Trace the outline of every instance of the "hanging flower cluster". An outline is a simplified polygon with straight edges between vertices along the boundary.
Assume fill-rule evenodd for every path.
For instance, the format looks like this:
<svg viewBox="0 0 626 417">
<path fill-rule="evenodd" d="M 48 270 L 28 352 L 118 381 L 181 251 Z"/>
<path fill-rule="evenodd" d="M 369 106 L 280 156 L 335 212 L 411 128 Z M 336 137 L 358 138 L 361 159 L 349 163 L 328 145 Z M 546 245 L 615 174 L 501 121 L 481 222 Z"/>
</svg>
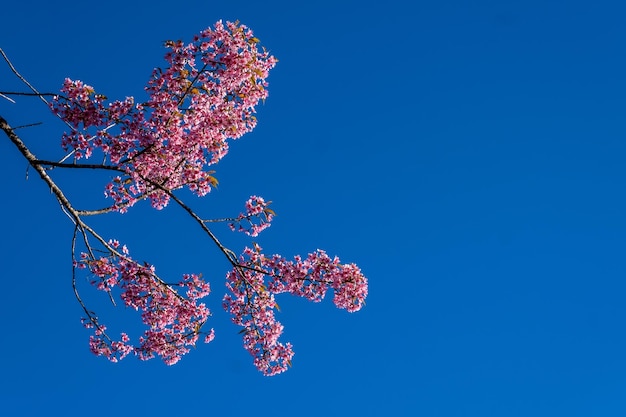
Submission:
<svg viewBox="0 0 626 417">
<path fill-rule="evenodd" d="M 121 340 L 115 341 L 105 334 L 106 326 L 98 322 L 94 314 L 82 320 L 85 327 L 94 329 L 95 333 L 90 339 L 90 349 L 94 354 L 106 357 L 115 362 L 131 353 L 137 354 L 141 359 L 146 360 L 158 355 L 168 365 L 174 364 L 195 345 L 200 335 L 204 333 L 204 342 L 208 343 L 214 339 L 213 328 L 207 333 L 200 331 L 210 315 L 209 309 L 198 301 L 210 293 L 209 284 L 196 274 L 184 275 L 182 281 L 174 285 L 165 283 L 156 275 L 154 267 L 144 262 L 142 266 L 130 257 L 126 246 L 121 247 L 121 253 L 117 251 L 119 244 L 116 240 L 108 243 L 115 251 L 109 255 L 96 258 L 87 253 L 81 253 L 81 259 L 74 264 L 78 269 L 88 269 L 92 275 L 91 283 L 99 289 L 110 294 L 119 286 L 120 296 L 126 306 L 141 312 L 141 318 L 147 329 L 139 339 L 139 345 L 131 345 L 129 336 L 125 333 L 121 333 Z M 184 298 L 174 288 L 186 289 Z"/>
<path fill-rule="evenodd" d="M 296 256 L 292 262 L 279 255 L 268 257 L 261 253 L 261 246 L 255 245 L 253 249 L 246 248 L 240 258 L 240 264 L 227 274 L 227 286 L 230 292 L 223 299 L 224 308 L 232 314 L 234 323 L 243 327 L 244 347 L 253 355 L 255 366 L 266 375 L 272 375 L 285 371 L 290 364 L 294 353 L 290 343 L 282 344 L 278 340 L 284 328 L 275 318 L 274 310 L 278 308 L 274 295 L 286 292 L 318 302 L 324 298 L 327 291 L 332 288 L 334 292 L 334 302 L 337 307 L 353 312 L 357 311 L 364 305 L 368 290 L 367 280 L 355 264 L 341 264 L 339 258 L 331 258 L 323 251 L 319 250 L 308 255 L 306 259 Z"/>
</svg>

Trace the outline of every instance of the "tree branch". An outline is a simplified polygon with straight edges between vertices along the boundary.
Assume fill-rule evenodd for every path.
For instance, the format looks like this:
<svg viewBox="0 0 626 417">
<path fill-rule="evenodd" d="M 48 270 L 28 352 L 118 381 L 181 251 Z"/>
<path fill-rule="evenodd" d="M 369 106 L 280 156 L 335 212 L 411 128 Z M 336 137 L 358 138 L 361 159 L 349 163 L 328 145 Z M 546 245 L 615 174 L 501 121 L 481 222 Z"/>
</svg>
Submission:
<svg viewBox="0 0 626 417">
<path fill-rule="evenodd" d="M 70 212 L 76 223 L 82 223 L 78 214 L 61 190 L 50 177 L 42 166 L 38 163 L 38 159 L 30 151 L 4 118 L 0 115 L 0 129 L 4 131 L 7 136 L 34 169 L 38 172 L 40 176 L 48 185 L 60 204 L 66 208 Z"/>
</svg>

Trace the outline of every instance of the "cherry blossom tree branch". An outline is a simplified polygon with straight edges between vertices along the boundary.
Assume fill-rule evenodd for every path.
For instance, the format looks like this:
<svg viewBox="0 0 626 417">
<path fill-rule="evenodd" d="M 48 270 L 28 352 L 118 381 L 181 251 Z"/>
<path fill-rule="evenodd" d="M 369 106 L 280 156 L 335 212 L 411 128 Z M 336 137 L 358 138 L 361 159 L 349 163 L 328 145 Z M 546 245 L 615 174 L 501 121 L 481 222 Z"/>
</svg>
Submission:
<svg viewBox="0 0 626 417">
<path fill-rule="evenodd" d="M 72 283 L 75 295 L 85 314 L 83 325 L 94 330 L 89 342 L 92 353 L 117 361 L 132 353 L 145 360 L 159 355 L 167 364 L 175 364 L 203 334 L 205 343 L 212 341 L 215 333 L 201 331 L 211 313 L 199 300 L 209 294 L 211 288 L 201 275 L 185 274 L 180 282 L 167 282 L 157 276 L 152 265 L 132 260 L 127 247 L 114 240 L 106 240 L 83 221 L 82 216 L 103 214 L 115 211 L 124 213 L 140 200 L 149 199 L 154 209 L 162 209 L 173 201 L 197 224 L 229 262 L 231 269 L 226 276 L 227 293 L 223 299 L 223 307 L 232 314 L 232 321 L 242 327 L 244 346 L 253 356 L 255 366 L 266 375 L 278 374 L 291 366 L 292 346 L 278 341 L 284 327 L 274 317 L 278 307 L 274 296 L 285 292 L 317 302 L 323 299 L 328 289 L 333 289 L 335 306 L 353 312 L 362 308 L 367 292 L 367 280 L 355 264 L 344 264 L 320 250 L 290 261 L 278 255 L 265 256 L 257 243 L 239 255 L 223 245 L 208 223 L 228 222 L 230 228 L 254 237 L 271 225 L 275 213 L 263 198 L 253 195 L 245 204 L 245 211 L 234 217 L 204 219 L 175 193 L 185 187 L 202 198 L 218 184 L 208 167 L 219 162 L 228 152 L 228 141 L 236 139 L 256 127 L 255 106 L 267 96 L 265 79 L 277 60 L 264 49 L 259 50 L 251 30 L 241 24 L 221 21 L 194 37 L 191 43 L 167 41 L 166 67 L 154 70 L 146 88 L 148 99 L 137 105 L 132 97 L 105 104 L 106 97 L 80 81 L 66 79 L 60 93 L 53 95 L 51 103 L 20 75 L 4 53 L 0 52 L 15 75 L 27 85 L 32 93 L 4 92 L 8 96 L 38 96 L 71 130 L 63 134 L 61 144 L 68 153 L 58 162 L 36 158 L 4 118 L 0 117 L 0 127 L 51 189 L 63 211 L 75 225 L 72 243 Z M 76 283 L 76 274 L 81 268 L 90 274 L 92 284 L 115 304 L 114 291 L 118 292 L 125 305 L 139 311 L 147 329 L 137 345 L 131 345 L 129 336 L 122 332 L 119 341 L 110 336 L 96 314 L 88 309 L 80 296 Z M 77 210 L 49 175 L 55 169 L 86 169 L 107 171 L 116 175 L 105 188 L 105 195 L 113 200 L 112 206 L 94 210 Z M 93 155 L 103 158 L 100 164 L 78 162 Z M 77 255 L 77 238 L 80 234 L 85 251 Z M 65 162 L 72 155 L 73 163 Z"/>
</svg>

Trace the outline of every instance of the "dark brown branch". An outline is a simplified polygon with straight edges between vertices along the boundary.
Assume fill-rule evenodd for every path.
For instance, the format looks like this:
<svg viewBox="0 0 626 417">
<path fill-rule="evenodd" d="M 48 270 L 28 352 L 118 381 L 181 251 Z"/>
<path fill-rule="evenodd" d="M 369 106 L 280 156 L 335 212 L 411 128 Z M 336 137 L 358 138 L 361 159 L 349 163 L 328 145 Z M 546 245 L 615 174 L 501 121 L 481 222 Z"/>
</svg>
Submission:
<svg viewBox="0 0 626 417">
<path fill-rule="evenodd" d="M 37 123 L 33 123 L 24 125 L 17 126 L 12 128 L 14 130 L 21 129 L 23 128 L 36 126 L 44 124 L 41 122 L 35 122 Z"/>
<path fill-rule="evenodd" d="M 18 92 L 0 91 L 0 94 L 7 95 L 28 96 L 34 96 L 39 97 L 46 96 L 50 96 L 54 97 L 55 96 L 59 96 L 59 94 L 57 93 L 43 93 L 35 92 L 31 93 L 25 92 Z"/>
<path fill-rule="evenodd" d="M 98 169 L 107 170 L 111 170 L 123 173 L 127 173 L 125 170 L 117 166 L 101 164 L 84 164 L 66 163 L 51 161 L 37 159 L 33 162 L 38 165 L 51 166 L 49 167 L 68 168 Z"/>
</svg>

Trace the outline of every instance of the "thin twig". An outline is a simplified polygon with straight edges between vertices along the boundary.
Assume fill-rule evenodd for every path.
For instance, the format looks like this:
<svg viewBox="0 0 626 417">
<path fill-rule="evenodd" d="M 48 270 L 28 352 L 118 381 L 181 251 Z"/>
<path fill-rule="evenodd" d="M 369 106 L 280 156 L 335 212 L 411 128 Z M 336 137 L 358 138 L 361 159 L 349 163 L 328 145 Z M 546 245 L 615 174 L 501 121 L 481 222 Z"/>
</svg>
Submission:
<svg viewBox="0 0 626 417">
<path fill-rule="evenodd" d="M 50 96 L 54 97 L 55 96 L 59 96 L 59 94 L 57 93 L 43 93 L 35 92 L 31 93 L 25 92 L 18 92 L 2 91 L 1 90 L 0 95 L 7 95 L 28 96 L 38 96 L 36 97 Z"/>
<path fill-rule="evenodd" d="M 6 95 L 0 93 L 0 97 L 2 97 L 14 104 L 16 103 L 15 100 L 11 99 L 11 98 L 6 96 Z"/>
<path fill-rule="evenodd" d="M 50 108 L 49 102 L 45 99 L 44 95 L 54 95 L 50 93 L 41 93 L 33 86 L 19 73 L 3 50 L 0 47 L 0 53 L 13 73 L 25 84 L 29 87 L 32 92 L 44 102 L 47 108 Z M 66 121 L 57 114 L 54 114 L 60 119 L 68 126 L 71 128 L 73 127 Z M 29 93 L 25 93 L 22 95 L 26 95 Z"/>
<path fill-rule="evenodd" d="M 37 123 L 34 123 L 13 127 L 13 130 L 15 130 L 23 128 L 35 126 L 41 125 L 44 123 L 40 122 L 35 122 Z"/>
<path fill-rule="evenodd" d="M 18 72 L 9 59 L 1 47 L 0 49 L 0 53 L 6 62 L 13 73 L 24 83 L 30 88 L 33 93 L 37 96 L 48 106 L 48 101 L 43 97 L 41 93 L 40 93 Z"/>
<path fill-rule="evenodd" d="M 74 149 L 71 151 L 60 160 L 59 163 L 62 163 L 75 153 L 77 151 Z M 111 123 L 111 124 L 101 131 L 104 132 L 105 132 L 115 126 L 118 123 Z M 93 137 L 88 141 L 90 142 L 94 139 L 96 138 L 94 137 Z"/>
</svg>

